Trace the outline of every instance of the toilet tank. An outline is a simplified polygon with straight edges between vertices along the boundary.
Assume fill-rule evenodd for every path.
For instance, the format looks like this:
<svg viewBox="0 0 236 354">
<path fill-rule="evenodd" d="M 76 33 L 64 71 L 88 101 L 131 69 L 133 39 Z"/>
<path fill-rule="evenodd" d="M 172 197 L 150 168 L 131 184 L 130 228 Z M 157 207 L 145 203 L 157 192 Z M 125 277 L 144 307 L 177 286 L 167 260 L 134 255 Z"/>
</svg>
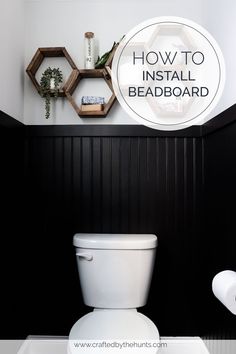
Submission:
<svg viewBox="0 0 236 354">
<path fill-rule="evenodd" d="M 73 244 L 76 248 L 76 255 L 80 281 L 84 303 L 89 306 L 99 308 L 136 308 L 146 305 L 153 269 L 157 244 L 157 236 L 150 234 L 74 234 Z"/>
</svg>

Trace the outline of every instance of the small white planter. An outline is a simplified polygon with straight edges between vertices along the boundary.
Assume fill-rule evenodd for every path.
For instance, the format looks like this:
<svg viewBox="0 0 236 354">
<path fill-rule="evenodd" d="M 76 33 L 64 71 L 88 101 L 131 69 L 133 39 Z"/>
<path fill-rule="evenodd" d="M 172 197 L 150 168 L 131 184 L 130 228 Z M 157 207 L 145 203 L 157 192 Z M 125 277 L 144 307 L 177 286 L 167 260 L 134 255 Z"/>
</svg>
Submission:
<svg viewBox="0 0 236 354">
<path fill-rule="evenodd" d="M 50 88 L 51 90 L 55 90 L 55 78 L 51 78 L 50 81 Z"/>
</svg>

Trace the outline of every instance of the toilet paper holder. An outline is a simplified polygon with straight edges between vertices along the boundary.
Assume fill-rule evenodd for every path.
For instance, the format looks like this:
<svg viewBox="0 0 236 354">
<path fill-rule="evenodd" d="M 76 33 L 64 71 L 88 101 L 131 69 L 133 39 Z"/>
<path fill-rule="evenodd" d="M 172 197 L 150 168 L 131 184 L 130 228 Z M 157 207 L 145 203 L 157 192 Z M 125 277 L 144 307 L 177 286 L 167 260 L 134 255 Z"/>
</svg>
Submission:
<svg viewBox="0 0 236 354">
<path fill-rule="evenodd" d="M 225 270 L 215 275 L 212 282 L 212 290 L 217 299 L 233 314 L 236 315 L 236 272 L 229 270 Z"/>
</svg>

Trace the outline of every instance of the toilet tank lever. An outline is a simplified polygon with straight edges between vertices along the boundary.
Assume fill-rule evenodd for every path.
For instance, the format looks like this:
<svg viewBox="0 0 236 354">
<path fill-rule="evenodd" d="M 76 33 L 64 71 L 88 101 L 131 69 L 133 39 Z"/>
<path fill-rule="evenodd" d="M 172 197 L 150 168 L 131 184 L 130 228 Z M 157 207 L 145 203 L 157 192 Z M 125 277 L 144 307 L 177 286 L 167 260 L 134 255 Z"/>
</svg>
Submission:
<svg viewBox="0 0 236 354">
<path fill-rule="evenodd" d="M 90 254 L 85 252 L 76 252 L 76 256 L 83 258 L 89 261 L 91 261 L 93 258 L 94 257 Z"/>
</svg>

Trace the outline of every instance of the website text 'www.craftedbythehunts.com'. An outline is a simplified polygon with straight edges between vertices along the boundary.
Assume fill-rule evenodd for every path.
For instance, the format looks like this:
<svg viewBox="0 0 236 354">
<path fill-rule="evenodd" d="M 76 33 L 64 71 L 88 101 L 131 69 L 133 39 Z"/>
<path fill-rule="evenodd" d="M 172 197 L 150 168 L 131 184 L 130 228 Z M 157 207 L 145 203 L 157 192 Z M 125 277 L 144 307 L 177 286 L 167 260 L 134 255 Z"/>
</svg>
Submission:
<svg viewBox="0 0 236 354">
<path fill-rule="evenodd" d="M 104 341 L 79 341 L 73 342 L 74 349 L 75 348 L 91 348 L 102 348 L 107 349 L 111 348 L 128 349 L 132 349 L 137 348 L 135 349 L 154 348 L 167 348 L 168 344 L 166 342 L 152 341 L 108 341 L 102 340 Z"/>
<path fill-rule="evenodd" d="M 78 354 L 82 353 L 89 354 L 101 353 L 112 354 L 120 353 L 135 354 L 153 353 L 164 354 L 225 354 L 236 354 L 236 340 L 216 339 L 212 340 L 210 339 L 202 340 L 198 337 L 162 337 L 160 341 L 130 340 L 69 340 L 65 337 L 43 337 L 39 336 L 33 337 L 29 336 L 26 340 L 0 340 L 0 353 L 9 354 L 64 354 Z"/>
</svg>

